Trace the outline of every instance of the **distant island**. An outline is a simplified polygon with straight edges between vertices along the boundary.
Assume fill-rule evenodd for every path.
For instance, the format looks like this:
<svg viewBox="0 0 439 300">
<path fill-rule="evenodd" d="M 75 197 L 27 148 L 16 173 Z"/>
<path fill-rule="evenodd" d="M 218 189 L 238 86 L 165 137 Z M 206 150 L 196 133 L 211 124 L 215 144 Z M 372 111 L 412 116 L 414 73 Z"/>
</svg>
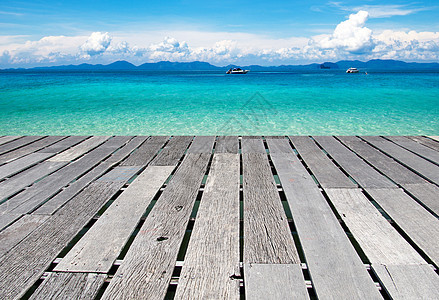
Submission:
<svg viewBox="0 0 439 300">
<path fill-rule="evenodd" d="M 107 65 L 97 64 L 89 64 L 85 63 L 77 65 L 69 65 L 42 67 L 9 69 L 3 69 L 3 71 L 20 70 L 57 70 L 98 71 L 188 71 L 216 71 L 227 70 L 235 67 L 239 67 L 253 71 L 286 71 L 338 69 L 346 69 L 353 67 L 365 69 L 388 70 L 439 70 L 439 63 L 423 63 L 407 62 L 395 60 L 385 60 L 375 59 L 365 62 L 354 60 L 345 60 L 334 62 L 315 63 L 304 65 L 293 65 L 265 66 L 255 65 L 241 66 L 233 64 L 221 67 L 205 62 L 196 61 L 192 62 L 174 62 L 164 61 L 153 63 L 145 63 L 138 66 L 126 61 L 117 61 Z"/>
</svg>

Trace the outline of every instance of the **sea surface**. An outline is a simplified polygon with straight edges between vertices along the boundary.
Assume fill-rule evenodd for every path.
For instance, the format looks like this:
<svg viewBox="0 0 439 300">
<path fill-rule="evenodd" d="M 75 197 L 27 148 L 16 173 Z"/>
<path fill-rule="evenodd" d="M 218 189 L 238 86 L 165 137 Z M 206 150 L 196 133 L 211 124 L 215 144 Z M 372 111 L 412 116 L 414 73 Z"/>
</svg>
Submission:
<svg viewBox="0 0 439 300">
<path fill-rule="evenodd" d="M 368 70 L 368 74 L 347 74 L 342 70 L 322 70 L 299 72 L 251 72 L 245 75 L 227 75 L 222 72 L 165 72 L 135 71 L 128 72 L 56 71 L 0 71 L 0 135 L 439 135 L 439 72 L 413 72 L 388 72 Z"/>
</svg>

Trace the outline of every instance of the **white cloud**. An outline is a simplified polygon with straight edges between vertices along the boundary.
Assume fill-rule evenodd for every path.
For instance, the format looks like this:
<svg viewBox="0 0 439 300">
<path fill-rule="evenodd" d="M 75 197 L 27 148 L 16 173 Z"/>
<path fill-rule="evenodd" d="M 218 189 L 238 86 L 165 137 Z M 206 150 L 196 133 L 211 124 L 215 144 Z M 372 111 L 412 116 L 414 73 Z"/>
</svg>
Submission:
<svg viewBox="0 0 439 300">
<path fill-rule="evenodd" d="M 370 50 L 373 46 L 372 35 L 372 31 L 368 28 L 364 26 L 369 16 L 368 12 L 364 11 L 359 11 L 358 13 L 350 15 L 348 20 L 341 22 L 335 29 L 332 35 L 322 39 L 319 43 L 322 48 L 327 49 L 342 49 L 352 53 L 362 53 Z"/>
<path fill-rule="evenodd" d="M 370 18 L 386 18 L 394 16 L 404 16 L 416 13 L 421 11 L 428 10 L 428 8 L 411 8 L 406 5 L 364 5 L 364 6 L 352 8 L 351 10 L 354 11 L 364 10 L 369 12 Z"/>
<path fill-rule="evenodd" d="M 110 63 L 116 60 L 124 59 L 137 64 L 164 60 L 175 61 L 206 61 L 217 65 L 236 64 L 290 64 L 329 61 L 335 61 L 343 59 L 358 59 L 365 60 L 377 58 L 386 59 L 399 59 L 411 61 L 437 61 L 439 57 L 439 32 L 394 31 L 386 30 L 376 33 L 367 27 L 368 11 L 359 11 L 337 25 L 331 34 L 316 35 L 309 38 L 297 37 L 278 39 L 246 33 L 226 33 L 194 32 L 176 31 L 176 36 L 166 37 L 162 41 L 157 40 L 157 33 L 148 40 L 148 32 L 138 34 L 137 39 L 132 35 L 124 36 L 117 32 L 114 36 L 106 32 L 95 32 L 87 36 L 68 37 L 64 36 L 48 36 L 36 41 L 26 41 L 27 37 L 21 36 L 0 36 L 0 67 L 12 67 L 79 63 L 85 60 L 91 63 Z"/>
<path fill-rule="evenodd" d="M 93 32 L 89 37 L 85 43 L 81 46 L 81 50 L 85 53 L 85 57 L 88 57 L 101 54 L 105 52 L 109 46 L 110 44 L 112 39 L 108 33 L 108 32 L 103 33 L 99 32 Z"/>
<path fill-rule="evenodd" d="M 412 5 L 405 4 L 403 5 L 395 5 L 391 4 L 379 5 L 370 5 L 354 6 L 356 7 L 350 6 L 344 6 L 341 2 L 329 1 L 328 5 L 336 8 L 343 11 L 350 12 L 357 12 L 362 10 L 368 12 L 370 18 L 386 18 L 396 16 L 404 16 L 431 9 L 433 9 L 428 7 L 415 7 Z M 320 9 L 321 12 L 321 8 L 316 8 Z"/>
</svg>

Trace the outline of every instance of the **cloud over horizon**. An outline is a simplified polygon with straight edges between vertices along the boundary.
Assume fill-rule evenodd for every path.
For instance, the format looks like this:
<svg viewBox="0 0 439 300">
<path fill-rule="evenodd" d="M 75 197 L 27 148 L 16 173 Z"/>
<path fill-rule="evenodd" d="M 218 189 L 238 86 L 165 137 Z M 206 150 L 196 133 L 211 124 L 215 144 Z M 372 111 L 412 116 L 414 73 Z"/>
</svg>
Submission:
<svg viewBox="0 0 439 300">
<path fill-rule="evenodd" d="M 331 34 L 316 35 L 309 38 L 296 37 L 276 43 L 276 39 L 254 36 L 260 40 L 253 45 L 248 46 L 248 39 L 244 42 L 238 39 L 221 39 L 209 45 L 192 47 L 189 41 L 178 40 L 174 37 L 165 36 L 161 42 L 151 43 L 147 45 L 131 45 L 122 35 L 114 36 L 107 32 L 94 32 L 87 36 L 50 36 L 44 37 L 37 41 L 19 41 L 11 37 L 4 37 L 4 42 L 0 44 L 0 67 L 20 67 L 27 66 L 80 63 L 84 62 L 99 63 L 108 63 L 121 59 L 129 60 L 134 63 L 153 62 L 164 60 L 175 61 L 205 61 L 219 65 L 225 65 L 230 63 L 249 64 L 287 64 L 313 62 L 321 62 L 329 60 L 354 59 L 367 60 L 376 58 L 387 59 L 399 59 L 413 61 L 434 61 L 439 59 L 439 32 L 396 31 L 389 29 L 376 33 L 365 25 L 371 14 L 365 10 L 359 10 L 337 25 Z M 287 47 L 273 47 L 278 44 L 287 45 Z"/>
</svg>

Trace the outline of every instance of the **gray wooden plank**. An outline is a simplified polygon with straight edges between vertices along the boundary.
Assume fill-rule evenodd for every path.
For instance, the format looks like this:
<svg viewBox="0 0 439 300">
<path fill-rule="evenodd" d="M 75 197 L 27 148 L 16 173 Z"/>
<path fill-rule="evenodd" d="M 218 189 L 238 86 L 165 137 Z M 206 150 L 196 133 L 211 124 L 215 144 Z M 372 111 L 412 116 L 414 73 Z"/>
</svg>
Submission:
<svg viewBox="0 0 439 300">
<path fill-rule="evenodd" d="M 422 203 L 432 211 L 439 217 L 439 187 L 433 184 L 429 183 L 424 184 L 406 184 L 402 187 L 415 198 Z"/>
<path fill-rule="evenodd" d="M 15 174 L 36 164 L 44 160 L 53 155 L 54 154 L 44 153 L 33 153 L 26 156 L 17 159 L 9 163 L 0 166 L 0 179 L 4 179 L 5 178 Z"/>
<path fill-rule="evenodd" d="M 429 258 L 437 265 L 439 264 L 439 240 L 431 237 L 439 237 L 439 220 L 417 203 L 400 189 L 367 189 L 367 191 L 373 198 L 384 210 L 398 225 Z"/>
<path fill-rule="evenodd" d="M 380 280 L 390 295 L 392 295 L 393 299 L 437 299 L 439 294 L 439 277 L 433 270 L 431 266 L 427 265 L 378 265 L 373 267 L 374 272 L 379 276 Z"/>
<path fill-rule="evenodd" d="M 397 145 L 383 138 L 379 140 L 368 137 L 362 137 L 362 138 L 393 158 L 402 164 L 406 166 L 437 184 L 439 184 L 439 166 L 436 165 Z"/>
<path fill-rule="evenodd" d="M 215 153 L 238 153 L 239 149 L 238 137 L 236 136 L 220 136 L 217 138 L 217 142 L 215 148 Z"/>
<path fill-rule="evenodd" d="M 159 151 L 163 146 L 169 139 L 169 136 L 153 136 L 146 141 L 134 152 L 124 161 L 120 165 L 133 166 L 143 166 L 149 163 L 151 160 Z"/>
<path fill-rule="evenodd" d="M 112 154 L 106 161 L 108 163 L 114 164 L 118 163 L 134 152 L 141 144 L 145 142 L 148 137 L 146 136 L 137 136 L 132 139 L 125 145 Z M 143 165 L 138 165 L 141 166 L 145 166 Z"/>
<path fill-rule="evenodd" d="M 434 150 L 439 151 L 439 143 L 436 141 L 426 137 L 422 136 L 407 136 L 407 138 L 409 138 L 417 142 Z"/>
<path fill-rule="evenodd" d="M 37 152 L 46 153 L 58 153 L 78 144 L 90 137 L 88 136 L 70 136 L 52 145 L 42 149 Z"/>
<path fill-rule="evenodd" d="M 397 183 L 401 185 L 405 190 L 409 191 L 421 202 L 439 215 L 439 188 L 436 186 L 430 183 L 417 174 L 397 162 L 392 158 L 386 155 L 377 149 L 371 146 L 357 137 L 338 137 L 344 144 L 357 153 L 361 157 L 367 161 L 380 171 Z"/>
<path fill-rule="evenodd" d="M 177 257 L 178 253 L 200 185 L 205 174 L 210 156 L 209 154 L 190 154 L 186 155 L 183 161 L 170 181 L 146 219 L 117 272 L 103 295 L 103 299 L 139 298 L 148 299 L 163 299 L 167 289 Z"/>
<path fill-rule="evenodd" d="M 331 188 L 355 188 L 358 186 L 350 180 L 328 157 L 315 143 L 315 142 L 308 137 L 304 136 L 291 136 L 290 139 L 301 157 L 312 171 L 321 186 Z"/>
<path fill-rule="evenodd" d="M 0 145 L 4 144 L 11 141 L 21 138 L 23 136 L 3 136 L 1 137 L 0 138 Z"/>
<path fill-rule="evenodd" d="M 174 136 L 157 156 L 151 161 L 150 165 L 157 166 L 176 166 L 183 155 L 186 151 L 193 138 L 192 136 Z"/>
<path fill-rule="evenodd" d="M 242 142 L 243 184 L 244 204 L 244 263 L 264 263 L 268 264 L 281 263 L 286 264 L 300 262 L 291 232 L 288 225 L 287 220 L 267 157 L 266 152 L 261 139 L 250 139 L 244 138 Z"/>
<path fill-rule="evenodd" d="M 93 149 L 97 147 L 106 141 L 111 137 L 109 136 L 94 136 L 90 138 L 57 155 L 49 159 L 49 161 L 58 162 L 68 162 L 74 160 L 79 157 Z"/>
<path fill-rule="evenodd" d="M 244 217 L 244 263 L 289 264 L 299 263 L 300 262 L 294 242 L 287 220 L 277 189 L 266 154 L 256 153 L 246 153 L 242 153 L 243 175 Z M 245 146 L 246 140 L 243 140 L 243 150 Z"/>
<path fill-rule="evenodd" d="M 431 139 L 437 141 L 439 141 L 439 136 L 427 136 Z"/>
<path fill-rule="evenodd" d="M 19 219 L 22 215 L 20 214 L 19 214 L 4 213 L 0 214 L 0 231 L 1 231 L 5 228 L 11 224 L 15 221 Z"/>
<path fill-rule="evenodd" d="M 135 137 L 125 146 L 114 153 L 107 159 L 91 170 L 74 182 L 70 184 L 58 194 L 51 198 L 31 214 L 36 214 L 51 215 L 63 205 L 71 199 L 85 187 L 106 172 L 113 166 L 121 161 L 142 143 L 145 141 L 146 137 Z"/>
<path fill-rule="evenodd" d="M 40 225 L 49 217 L 45 216 L 39 216 L 25 215 L 6 229 L 0 232 L 0 257 L 10 250 Z"/>
<path fill-rule="evenodd" d="M 18 214 L 24 214 L 32 211 L 56 193 L 62 188 L 75 179 L 88 171 L 98 164 L 116 150 L 125 144 L 131 137 L 116 137 L 109 140 L 100 147 L 98 147 L 86 154 L 82 157 L 54 173 L 42 179 L 21 193 L 10 199 L 4 204 L 8 206 L 6 211 Z M 0 206 L 0 210 L 4 210 L 4 205 Z"/>
<path fill-rule="evenodd" d="M 407 168 L 400 164 L 392 158 L 386 155 L 377 149 L 371 146 L 359 138 L 357 137 L 351 137 L 341 136 L 337 138 L 339 138 L 342 142 L 344 144 L 358 155 L 368 162 L 374 167 L 391 179 L 395 182 L 401 185 L 409 183 L 424 183 L 427 181 L 421 177 Z"/>
<path fill-rule="evenodd" d="M 48 276 L 32 295 L 29 299 L 64 299 L 68 300 L 73 299 L 94 299 L 97 295 L 101 286 L 103 285 L 106 275 L 102 274 L 86 273 L 50 273 Z"/>
<path fill-rule="evenodd" d="M 242 153 L 258 153 L 265 154 L 267 153 L 265 148 L 260 137 L 259 138 L 255 137 L 243 137 L 241 141 Z"/>
<path fill-rule="evenodd" d="M 92 218 L 98 211 L 126 182 L 100 182 L 92 183 L 92 184 L 85 189 L 63 207 L 55 214 L 42 224 L 15 247 L 13 251 L 6 253 L 0 261 L 0 297 L 9 299 L 21 297 L 26 291 L 31 286 L 40 278 L 43 273 L 60 252 L 80 231 Z"/>
<path fill-rule="evenodd" d="M 313 137 L 331 157 L 357 182 L 363 187 L 380 188 L 397 188 L 397 185 L 393 183 L 387 178 L 371 167 L 354 153 L 337 141 L 335 138 L 327 136 Z"/>
<path fill-rule="evenodd" d="M 186 254 L 175 297 L 177 299 L 239 299 L 239 280 L 232 276 L 239 274 L 239 263 L 240 259 L 239 248 L 239 204 L 240 166 L 238 154 L 224 153 L 216 154 L 213 158 L 212 164 L 198 211 Z"/>
<path fill-rule="evenodd" d="M 439 152 L 421 144 L 414 141 L 406 137 L 402 136 L 386 136 L 385 138 L 414 153 L 436 164 L 439 164 Z"/>
<path fill-rule="evenodd" d="M 62 140 L 66 138 L 65 136 L 47 136 L 37 141 L 22 147 L 10 152 L 8 152 L 2 155 L 0 155 L 0 164 L 6 163 L 12 161 L 16 159 L 35 152 L 44 149 L 44 148 Z"/>
<path fill-rule="evenodd" d="M 325 189 L 326 192 L 341 218 L 345 223 L 353 235 L 372 264 L 394 265 L 411 264 L 427 264 L 424 260 L 396 230 L 389 223 L 359 189 Z"/>
<path fill-rule="evenodd" d="M 16 149 L 24 146 L 31 143 L 43 138 L 43 136 L 24 136 L 24 137 L 14 140 L 4 144 L 0 145 L 0 155 L 4 154 L 5 153 Z"/>
<path fill-rule="evenodd" d="M 245 291 L 246 299 L 255 299 L 266 300 L 271 299 L 275 300 L 280 299 L 310 299 L 305 285 L 301 267 L 299 264 L 244 264 L 245 284 L 246 288 Z"/>
<path fill-rule="evenodd" d="M 289 143 L 285 140 L 271 140 L 267 140 L 272 160 L 276 169 L 291 210 L 300 241 L 315 290 L 319 299 L 382 299 L 367 271 L 325 199 L 309 174 L 293 152 L 282 152 L 272 151 L 276 143 Z M 282 149 L 289 149 L 285 145 Z"/>
<path fill-rule="evenodd" d="M 54 271 L 87 272 L 108 273 L 113 263 L 128 240 L 146 209 L 155 195 L 174 169 L 174 167 L 158 166 L 150 166 L 145 169 L 112 204 L 91 228 L 68 253 L 55 268 Z M 120 166 L 119 168 L 137 168 L 130 166 Z"/>
<path fill-rule="evenodd" d="M 53 162 L 45 161 L 24 171 L 0 183 L 0 202 L 16 193 L 40 179 L 56 171 L 62 167 L 66 165 L 66 162 Z M 3 211 L 6 206 L 2 206 L 8 202 L 4 202 L 0 207 L 0 212 Z"/>
<path fill-rule="evenodd" d="M 215 141 L 215 136 L 196 136 L 193 141 L 188 150 L 187 153 L 206 153 L 210 154 L 209 150 L 210 151 L 212 151 L 213 145 Z"/>
<path fill-rule="evenodd" d="M 39 140 L 27 145 L 10 152 L 8 152 L 0 156 L 0 164 L 8 162 L 32 153 L 36 151 L 40 150 L 61 140 L 67 137 L 63 136 L 49 136 L 47 137 L 42 138 L 44 139 Z"/>
</svg>

